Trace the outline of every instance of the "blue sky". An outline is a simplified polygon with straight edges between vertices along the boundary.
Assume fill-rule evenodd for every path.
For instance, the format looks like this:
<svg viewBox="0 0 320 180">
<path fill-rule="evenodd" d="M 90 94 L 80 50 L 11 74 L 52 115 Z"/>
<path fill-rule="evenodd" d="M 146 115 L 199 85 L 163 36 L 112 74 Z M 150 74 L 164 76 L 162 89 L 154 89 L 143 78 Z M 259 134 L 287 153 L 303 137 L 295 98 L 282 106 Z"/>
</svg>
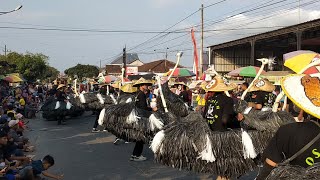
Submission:
<svg viewBox="0 0 320 180">
<path fill-rule="evenodd" d="M 120 0 L 57 0 L 53 1 L 45 0 L 0 0 L 0 11 L 12 10 L 19 5 L 23 5 L 22 10 L 9 14 L 0 16 L 0 27 L 27 27 L 50 28 L 54 27 L 68 29 L 76 28 L 87 29 L 118 30 L 157 31 L 162 31 L 199 9 L 202 2 L 205 6 L 220 1 L 218 0 Z M 0 28 L 0 50 L 6 45 L 10 51 L 42 53 L 50 57 L 49 63 L 61 71 L 78 63 L 98 65 L 101 59 L 103 65 L 109 62 L 115 56 L 120 53 L 125 45 L 129 49 L 156 35 L 150 34 L 79 32 L 66 32 L 4 29 Z M 222 3 L 205 9 L 205 30 L 230 29 L 240 29 L 231 31 L 205 32 L 205 46 L 215 44 L 261 32 L 267 31 L 281 27 L 298 23 L 298 0 L 289 0 L 258 10 L 230 17 L 245 10 L 256 7 L 265 3 L 274 3 L 280 0 L 227 0 Z M 186 34 L 169 34 L 150 42 L 131 51 L 138 52 L 140 59 L 144 62 L 165 58 L 165 48 L 169 48 L 168 59 L 174 60 L 177 49 L 185 51 L 181 64 L 190 67 L 192 63 L 191 49 L 192 45 L 190 35 Z M 310 3 L 302 7 L 300 12 L 301 22 L 318 18 L 320 17 L 320 2 L 314 2 L 310 0 L 301 0 L 301 4 Z M 195 14 L 170 30 L 192 27 L 200 23 L 200 12 Z M 259 19 L 268 16 L 272 17 L 259 21 Z M 170 40 L 182 35 L 186 35 L 174 40 Z M 242 29 L 247 27 L 256 29 Z M 212 23 L 218 20 L 220 23 Z M 196 33 L 197 39 L 200 33 Z"/>
</svg>

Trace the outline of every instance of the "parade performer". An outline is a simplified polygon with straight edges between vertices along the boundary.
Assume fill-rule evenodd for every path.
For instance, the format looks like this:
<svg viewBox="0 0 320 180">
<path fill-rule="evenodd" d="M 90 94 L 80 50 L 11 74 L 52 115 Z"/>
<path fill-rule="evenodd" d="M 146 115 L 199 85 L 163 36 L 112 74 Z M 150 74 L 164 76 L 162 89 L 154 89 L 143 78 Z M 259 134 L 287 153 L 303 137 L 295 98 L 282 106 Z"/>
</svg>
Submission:
<svg viewBox="0 0 320 180">
<path fill-rule="evenodd" d="M 153 137 L 154 133 L 163 128 L 163 122 L 159 119 L 160 115 L 156 112 L 151 112 L 152 109 L 147 106 L 146 98 L 144 92 L 148 85 L 152 85 L 152 81 L 141 78 L 135 84 L 129 83 L 124 84 L 121 88 L 121 93 L 116 104 L 106 107 L 103 113 L 100 112 L 99 125 L 104 125 L 106 129 L 117 137 L 126 141 L 136 142 L 135 148 L 130 160 L 136 161 L 140 161 L 147 160 L 141 155 L 143 148 L 143 144 L 149 142 Z M 139 90 L 135 87 L 132 85 L 138 86 Z"/>
<path fill-rule="evenodd" d="M 296 180 L 315 180 L 320 178 L 320 153 L 319 149 L 320 145 L 320 127 L 318 118 L 320 118 L 320 103 L 319 99 L 320 85 L 320 74 L 314 74 L 310 75 L 290 75 L 281 80 L 281 85 L 284 92 L 292 102 L 306 112 L 314 117 L 310 122 L 299 122 L 290 124 L 280 127 L 275 135 L 270 142 L 264 153 L 265 160 L 265 164 L 257 179 L 265 179 L 273 180 L 277 179 Z"/>
<path fill-rule="evenodd" d="M 58 121 L 58 125 L 65 123 L 64 118 L 67 114 L 67 110 L 71 108 L 71 104 L 67 102 L 66 96 L 64 92 L 65 85 L 64 84 L 60 84 L 55 91 L 55 92 L 54 96 L 49 97 L 41 108 L 42 114 L 43 117 L 47 119 L 55 119 Z"/>
<path fill-rule="evenodd" d="M 265 79 L 258 79 L 261 73 L 264 66 L 270 62 L 268 61 L 273 61 L 273 59 L 264 59 L 266 58 L 257 60 L 263 63 L 262 64 L 259 71 L 256 76 L 252 82 L 242 95 L 241 98 L 235 106 L 235 110 L 238 115 L 238 120 L 241 121 L 242 125 L 248 126 L 262 132 L 266 135 L 264 141 L 268 142 L 272 136 L 277 130 L 280 126 L 286 124 L 295 122 L 291 114 L 285 111 L 277 111 L 277 108 L 270 108 L 272 101 L 270 97 L 270 103 L 269 100 L 269 96 L 266 92 L 272 92 L 276 87 L 272 84 L 271 84 L 269 80 Z M 258 100 L 254 107 L 249 107 L 247 102 L 244 99 L 249 91 L 260 91 L 262 96 L 258 97 L 261 100 Z M 279 94 L 275 103 L 278 104 L 281 98 L 281 93 Z"/>
<path fill-rule="evenodd" d="M 267 110 L 271 110 L 276 98 L 274 94 L 272 93 L 275 89 L 275 87 L 268 79 L 264 78 L 265 79 L 259 79 L 253 82 L 254 86 L 251 87 L 248 91 L 248 92 L 252 92 L 253 96 L 253 101 L 255 104 L 254 108 L 258 110 L 267 111 Z"/>
<path fill-rule="evenodd" d="M 152 85 L 152 81 L 145 80 L 144 78 L 140 78 L 134 85 L 135 86 L 139 89 L 138 90 L 136 97 L 136 107 L 147 111 L 151 111 L 152 110 L 147 104 L 146 90 L 149 88 L 147 87 Z M 141 141 L 136 141 L 134 149 L 131 157 L 130 160 L 139 161 L 143 161 L 147 158 L 141 155 L 142 154 L 144 142 L 140 140 Z"/>
<path fill-rule="evenodd" d="M 224 92 L 225 91 L 231 90 L 236 88 L 236 84 L 230 84 L 229 87 L 227 86 L 221 78 L 217 78 L 215 79 L 205 86 L 203 86 L 203 89 L 208 92 L 212 92 L 215 94 L 208 99 L 206 103 L 205 108 L 203 115 L 204 118 L 208 120 L 208 123 L 212 131 L 225 131 L 227 126 L 228 122 L 232 121 L 233 115 L 234 115 L 233 106 L 233 99 L 225 95 Z"/>
</svg>

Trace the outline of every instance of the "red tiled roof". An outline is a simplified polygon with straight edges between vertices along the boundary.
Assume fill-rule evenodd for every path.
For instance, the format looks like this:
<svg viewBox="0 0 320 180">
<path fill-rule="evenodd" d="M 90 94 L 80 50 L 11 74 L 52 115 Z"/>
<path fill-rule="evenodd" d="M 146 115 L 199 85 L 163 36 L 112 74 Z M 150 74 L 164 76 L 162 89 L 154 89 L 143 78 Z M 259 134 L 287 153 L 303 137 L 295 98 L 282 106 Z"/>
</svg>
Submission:
<svg viewBox="0 0 320 180">
<path fill-rule="evenodd" d="M 169 71 L 170 69 L 174 68 L 175 64 L 175 63 L 168 60 L 158 60 L 156 61 L 152 61 L 154 62 L 147 63 L 139 67 L 138 66 L 138 71 L 141 72 L 146 72 L 161 73 L 165 73 Z M 177 67 L 182 68 L 184 67 L 179 65 L 179 66 Z"/>
<path fill-rule="evenodd" d="M 106 70 L 106 74 L 121 74 L 121 66 L 119 65 L 106 65 L 105 70 Z"/>
</svg>

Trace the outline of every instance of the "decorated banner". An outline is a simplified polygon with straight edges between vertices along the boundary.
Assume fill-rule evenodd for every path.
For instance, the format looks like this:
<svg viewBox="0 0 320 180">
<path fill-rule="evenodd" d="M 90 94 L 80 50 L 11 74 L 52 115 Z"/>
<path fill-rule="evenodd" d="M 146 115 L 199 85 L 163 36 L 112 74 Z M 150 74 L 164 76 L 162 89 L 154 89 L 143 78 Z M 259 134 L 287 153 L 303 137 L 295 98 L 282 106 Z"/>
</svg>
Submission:
<svg viewBox="0 0 320 180">
<path fill-rule="evenodd" d="M 198 55 L 196 41 L 193 27 L 191 30 L 191 35 L 194 48 L 194 60 L 193 71 L 196 75 L 196 79 L 198 79 L 198 68 L 199 70 L 198 65 Z"/>
</svg>

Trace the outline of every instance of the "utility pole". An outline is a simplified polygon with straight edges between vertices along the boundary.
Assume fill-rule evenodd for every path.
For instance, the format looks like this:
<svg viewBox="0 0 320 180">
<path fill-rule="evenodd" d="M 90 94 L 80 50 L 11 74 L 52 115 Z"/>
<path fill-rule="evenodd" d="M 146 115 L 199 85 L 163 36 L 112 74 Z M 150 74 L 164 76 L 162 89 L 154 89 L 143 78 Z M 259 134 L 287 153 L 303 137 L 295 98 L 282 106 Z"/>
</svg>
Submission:
<svg viewBox="0 0 320 180">
<path fill-rule="evenodd" d="M 100 70 L 101 68 L 101 64 L 102 60 L 100 60 Z"/>
<path fill-rule="evenodd" d="M 126 77 L 126 65 L 127 67 L 126 62 L 126 48 L 127 47 L 123 48 L 123 63 L 124 73 L 124 77 Z"/>
<path fill-rule="evenodd" d="M 299 13 L 298 11 L 299 15 L 299 24 L 301 23 L 300 10 L 301 12 L 300 7 L 300 2 L 301 4 L 300 0 L 299 1 Z"/>
<path fill-rule="evenodd" d="M 203 13 L 204 9 L 204 5 L 202 3 L 201 8 L 201 41 L 200 56 L 200 69 L 199 73 L 201 78 L 203 71 L 203 47 L 204 45 L 203 46 L 204 41 L 203 43 L 204 37 L 204 11 Z"/>
</svg>

